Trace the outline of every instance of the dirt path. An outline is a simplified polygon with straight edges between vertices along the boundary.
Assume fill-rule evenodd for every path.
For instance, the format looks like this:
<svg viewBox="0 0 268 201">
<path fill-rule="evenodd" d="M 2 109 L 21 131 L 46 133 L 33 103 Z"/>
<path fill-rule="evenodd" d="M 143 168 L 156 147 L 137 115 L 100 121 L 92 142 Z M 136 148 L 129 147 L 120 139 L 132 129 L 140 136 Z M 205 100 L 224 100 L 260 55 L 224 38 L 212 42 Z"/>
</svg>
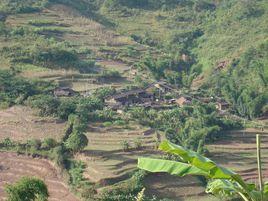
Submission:
<svg viewBox="0 0 268 201">
<path fill-rule="evenodd" d="M 69 191 L 68 187 L 60 178 L 56 170 L 50 162 L 44 159 L 35 159 L 30 157 L 19 155 L 15 153 L 0 152 L 0 201 L 5 201 L 6 195 L 4 191 L 4 187 L 6 184 L 13 183 L 20 179 L 21 177 L 26 176 L 34 176 L 44 180 L 48 187 L 49 193 L 49 201 L 78 201 L 78 199 Z"/>
</svg>

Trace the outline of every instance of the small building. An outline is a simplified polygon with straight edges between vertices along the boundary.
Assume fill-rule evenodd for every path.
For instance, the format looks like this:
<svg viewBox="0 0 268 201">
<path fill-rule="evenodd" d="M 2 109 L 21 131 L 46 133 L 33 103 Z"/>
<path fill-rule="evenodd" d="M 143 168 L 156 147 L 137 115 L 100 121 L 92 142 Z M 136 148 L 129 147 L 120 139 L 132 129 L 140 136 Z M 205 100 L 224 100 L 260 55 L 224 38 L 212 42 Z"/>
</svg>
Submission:
<svg viewBox="0 0 268 201">
<path fill-rule="evenodd" d="M 175 90 L 172 86 L 167 83 L 163 81 L 159 81 L 161 82 L 156 82 L 151 84 L 145 88 L 146 92 L 149 93 L 154 94 L 155 98 L 162 99 L 164 95 L 170 92 L 174 92 Z"/>
<path fill-rule="evenodd" d="M 221 101 L 217 101 L 216 104 L 216 109 L 218 109 L 220 111 L 224 111 L 229 109 L 230 104 L 223 100 L 219 100 Z"/>
<path fill-rule="evenodd" d="M 145 90 L 141 89 L 134 89 L 136 90 L 131 90 L 126 92 L 122 92 L 118 94 L 108 97 L 105 101 L 109 106 L 118 105 L 122 106 L 126 106 L 138 104 L 141 104 L 152 101 L 153 99 L 153 95 L 146 92 Z"/>
<path fill-rule="evenodd" d="M 187 96 L 181 96 L 180 98 L 176 100 L 176 103 L 181 107 L 185 105 L 188 105 L 192 103 L 192 98 Z"/>
<path fill-rule="evenodd" d="M 72 89 L 68 87 L 59 87 L 55 89 L 54 92 L 54 96 L 59 97 L 69 97 L 74 96 L 78 94 L 78 92 L 77 92 Z"/>
</svg>

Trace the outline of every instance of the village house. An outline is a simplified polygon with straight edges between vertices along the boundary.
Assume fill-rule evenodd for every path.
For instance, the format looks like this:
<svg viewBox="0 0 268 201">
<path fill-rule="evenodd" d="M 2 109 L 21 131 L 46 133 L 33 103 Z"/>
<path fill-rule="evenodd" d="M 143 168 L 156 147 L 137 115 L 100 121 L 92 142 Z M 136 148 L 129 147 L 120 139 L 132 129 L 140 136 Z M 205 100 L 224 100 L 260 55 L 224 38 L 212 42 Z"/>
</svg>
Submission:
<svg viewBox="0 0 268 201">
<path fill-rule="evenodd" d="M 78 92 L 76 92 L 72 89 L 68 87 L 59 87 L 55 89 L 54 92 L 54 96 L 59 97 L 69 97 L 73 96 L 78 95 Z"/>
<path fill-rule="evenodd" d="M 192 98 L 187 96 L 182 96 L 176 100 L 176 103 L 181 107 L 185 105 L 188 105 L 192 103 Z"/>
<path fill-rule="evenodd" d="M 158 89 L 161 93 L 165 93 L 174 91 L 175 89 L 170 85 L 163 81 L 159 81 L 161 82 L 157 82 L 152 84 L 145 88 L 147 89 L 144 90 L 149 91 L 154 89 Z"/>
<path fill-rule="evenodd" d="M 131 90 L 126 92 L 122 92 L 118 94 L 108 97 L 105 101 L 106 104 L 113 108 L 118 108 L 123 106 L 127 106 L 140 104 L 147 103 L 153 101 L 153 95 L 146 92 L 145 90 L 141 89 L 134 89 L 136 90 Z"/>
</svg>

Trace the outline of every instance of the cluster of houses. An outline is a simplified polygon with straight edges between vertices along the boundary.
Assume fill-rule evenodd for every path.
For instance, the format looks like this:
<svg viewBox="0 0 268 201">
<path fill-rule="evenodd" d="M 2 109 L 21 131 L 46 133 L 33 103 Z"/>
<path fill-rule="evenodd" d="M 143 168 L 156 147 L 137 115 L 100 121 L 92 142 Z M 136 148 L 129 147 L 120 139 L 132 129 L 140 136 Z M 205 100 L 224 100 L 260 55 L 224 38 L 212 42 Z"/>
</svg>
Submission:
<svg viewBox="0 0 268 201">
<path fill-rule="evenodd" d="M 144 88 L 135 89 L 127 91 L 123 91 L 112 96 L 106 98 L 105 103 L 111 108 L 116 110 L 121 109 L 126 106 L 140 106 L 148 108 L 159 108 L 166 104 L 163 103 L 167 103 L 165 97 L 166 94 L 171 93 L 177 91 L 173 87 L 164 82 L 156 82 Z"/>
<path fill-rule="evenodd" d="M 179 106 L 181 107 L 185 105 L 190 105 L 194 99 L 198 100 L 204 103 L 208 103 L 212 102 L 216 104 L 216 108 L 220 111 L 225 111 L 229 109 L 229 104 L 225 101 L 223 99 L 219 99 L 215 100 L 214 98 L 195 98 L 191 96 L 180 95 L 175 88 L 168 84 L 164 82 L 156 82 L 142 89 L 135 89 L 127 91 L 123 91 L 121 92 L 106 98 L 105 102 L 107 106 L 114 110 L 121 111 L 124 107 L 137 106 L 148 108 L 161 109 L 166 108 L 170 108 L 175 106 Z M 172 99 L 166 98 L 166 94 L 171 93 L 177 97 Z"/>
<path fill-rule="evenodd" d="M 178 91 L 174 87 L 163 81 L 160 82 L 155 82 L 144 88 L 141 88 L 123 91 L 108 97 L 105 100 L 105 104 L 110 108 L 117 111 L 122 111 L 122 109 L 126 107 L 137 106 L 147 108 L 162 109 L 166 109 L 171 108 L 175 106 L 179 106 L 181 107 L 185 105 L 190 105 L 194 99 L 204 103 L 211 103 L 211 102 L 215 103 L 218 110 L 222 112 L 228 110 L 230 106 L 227 102 L 222 99 L 218 99 L 216 100 L 212 97 L 207 98 L 201 97 L 203 98 L 191 96 L 179 95 Z M 79 93 L 67 87 L 59 87 L 54 90 L 54 96 L 59 97 L 69 97 L 79 95 Z M 172 94 L 172 96 L 177 98 L 173 98 L 167 97 L 168 94 Z"/>
</svg>

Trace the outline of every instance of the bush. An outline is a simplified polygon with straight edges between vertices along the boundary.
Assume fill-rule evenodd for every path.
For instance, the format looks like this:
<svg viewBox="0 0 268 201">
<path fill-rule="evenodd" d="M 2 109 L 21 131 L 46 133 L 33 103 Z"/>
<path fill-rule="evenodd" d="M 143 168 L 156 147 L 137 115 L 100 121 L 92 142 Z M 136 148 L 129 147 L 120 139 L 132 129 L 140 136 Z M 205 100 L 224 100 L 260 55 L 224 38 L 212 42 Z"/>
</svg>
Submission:
<svg viewBox="0 0 268 201">
<path fill-rule="evenodd" d="M 5 191 L 7 192 L 8 198 L 7 200 L 12 201 L 22 201 L 20 200 L 27 201 L 31 201 L 36 200 L 43 201 L 47 201 L 48 197 L 49 196 L 47 187 L 43 181 L 39 179 L 32 177 L 24 177 L 15 183 L 16 184 L 10 185 L 10 184 L 5 187 Z"/>
<path fill-rule="evenodd" d="M 82 150 L 86 147 L 88 143 L 88 139 L 87 138 L 84 134 L 79 132 L 80 131 L 74 131 L 68 138 L 65 143 L 66 148 L 71 150 L 74 153 L 78 152 Z"/>
<path fill-rule="evenodd" d="M 125 140 L 121 142 L 121 144 L 123 151 L 129 151 L 130 149 L 130 143 L 126 140 Z"/>
<path fill-rule="evenodd" d="M 81 193 L 81 197 L 85 199 L 91 201 L 89 200 L 93 200 L 95 195 L 97 192 L 95 187 L 91 185 L 92 186 L 87 186 L 83 187 Z"/>
<path fill-rule="evenodd" d="M 16 75 L 16 74 L 11 71 L 5 70 L 0 70 L 0 98 L 0 103 L 6 103 L 2 105 L 8 106 L 17 103 L 21 103 L 29 97 L 37 93 L 39 93 L 38 92 L 35 85 L 30 81 L 24 78 L 17 76 Z"/>
<path fill-rule="evenodd" d="M 82 181 L 83 181 L 83 173 L 85 168 L 85 164 L 83 162 L 79 161 L 80 162 L 72 161 L 71 160 L 70 167 L 69 171 L 71 179 L 71 183 L 73 186 L 78 187 L 80 186 Z"/>
<path fill-rule="evenodd" d="M 56 147 L 58 143 L 57 142 L 55 139 L 51 138 L 48 138 L 44 139 L 44 140 L 41 145 L 41 148 L 44 149 L 49 150 Z"/>
<path fill-rule="evenodd" d="M 57 114 L 61 119 L 66 120 L 67 120 L 69 115 L 72 114 L 74 114 L 76 110 L 76 101 L 71 99 L 65 99 L 61 100 L 59 107 L 57 109 Z"/>
<path fill-rule="evenodd" d="M 58 108 L 60 104 L 59 100 L 50 95 L 37 95 L 30 97 L 27 101 L 28 105 L 39 110 L 39 115 L 42 116 L 48 116 L 52 115 L 53 116 L 57 115 L 58 109 Z"/>
<path fill-rule="evenodd" d="M 2 146 L 3 146 L 7 148 L 15 146 L 15 144 L 10 138 L 6 138 L 1 142 Z"/>
<path fill-rule="evenodd" d="M 140 138 L 138 138 L 134 140 L 134 148 L 138 150 L 142 148 L 142 139 Z"/>
<path fill-rule="evenodd" d="M 105 127 L 110 127 L 114 124 L 111 122 L 104 122 L 103 125 Z"/>
<path fill-rule="evenodd" d="M 42 145 L 41 140 L 37 139 L 31 139 L 33 140 L 28 140 L 26 144 L 26 146 L 31 147 L 29 148 L 34 148 L 35 150 L 39 150 L 41 147 L 41 143 Z"/>
<path fill-rule="evenodd" d="M 107 78 L 105 79 L 114 78 L 121 78 L 121 74 L 116 70 L 105 70 L 100 74 L 100 78 Z"/>
</svg>

